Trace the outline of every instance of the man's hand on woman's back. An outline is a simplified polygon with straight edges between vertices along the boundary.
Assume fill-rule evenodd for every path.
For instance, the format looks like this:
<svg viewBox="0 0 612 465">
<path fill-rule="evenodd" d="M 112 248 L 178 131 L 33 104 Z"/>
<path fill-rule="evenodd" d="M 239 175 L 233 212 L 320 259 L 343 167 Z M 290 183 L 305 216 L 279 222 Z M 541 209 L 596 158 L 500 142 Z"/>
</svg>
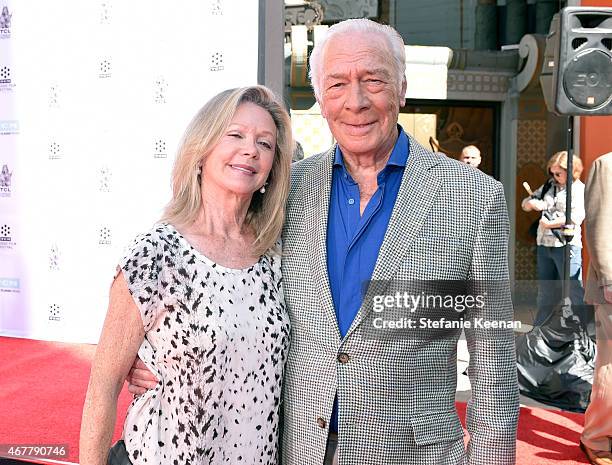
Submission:
<svg viewBox="0 0 612 465">
<path fill-rule="evenodd" d="M 147 390 L 155 388 L 158 383 L 159 382 L 155 376 L 137 356 L 132 366 L 126 379 L 128 383 L 128 388 L 129 392 L 135 395 L 141 395 L 148 391 Z"/>
</svg>

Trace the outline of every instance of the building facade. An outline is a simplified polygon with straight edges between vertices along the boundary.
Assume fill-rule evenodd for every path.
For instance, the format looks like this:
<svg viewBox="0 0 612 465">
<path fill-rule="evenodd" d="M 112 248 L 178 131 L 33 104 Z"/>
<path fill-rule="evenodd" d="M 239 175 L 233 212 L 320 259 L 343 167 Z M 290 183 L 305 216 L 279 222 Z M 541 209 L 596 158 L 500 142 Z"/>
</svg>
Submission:
<svg viewBox="0 0 612 465">
<path fill-rule="evenodd" d="M 547 111 L 539 80 L 543 61 L 545 42 L 553 16 L 564 6 L 612 6 L 612 0 L 571 1 L 543 0 L 434 0 L 427 2 L 412 2 L 397 0 L 323 0 L 313 1 L 285 0 L 285 78 L 284 93 L 292 114 L 294 131 L 307 156 L 325 149 L 333 140 L 318 110 L 307 77 L 307 60 L 309 51 L 328 25 L 348 18 L 365 17 L 394 26 L 402 36 L 407 47 L 407 103 L 400 116 L 400 124 L 423 144 L 456 158 L 465 145 L 476 145 L 482 152 L 481 170 L 503 182 L 511 220 L 510 265 L 514 279 L 535 279 L 535 241 L 528 233 L 529 226 L 538 214 L 522 212 L 520 202 L 527 195 L 521 184 L 526 181 L 535 189 L 547 179 L 546 160 L 555 152 L 567 148 L 567 117 L 561 117 Z M 612 123 L 609 117 L 576 117 L 574 147 L 587 166 L 597 156 L 612 150 Z"/>
</svg>

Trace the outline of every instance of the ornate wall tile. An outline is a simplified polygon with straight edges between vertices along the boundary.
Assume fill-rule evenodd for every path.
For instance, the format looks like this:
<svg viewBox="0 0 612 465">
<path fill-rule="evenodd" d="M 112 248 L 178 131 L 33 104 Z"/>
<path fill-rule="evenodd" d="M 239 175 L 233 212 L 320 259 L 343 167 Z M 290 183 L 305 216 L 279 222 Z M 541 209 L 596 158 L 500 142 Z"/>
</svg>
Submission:
<svg viewBox="0 0 612 465">
<path fill-rule="evenodd" d="M 499 73 L 458 70 L 452 69 L 448 71 L 447 82 L 447 86 L 448 98 L 461 99 L 490 100 L 505 100 L 509 87 L 509 81 L 513 76 L 510 74 L 503 74 Z M 471 95 L 460 95 L 462 94 L 473 94 Z"/>
</svg>

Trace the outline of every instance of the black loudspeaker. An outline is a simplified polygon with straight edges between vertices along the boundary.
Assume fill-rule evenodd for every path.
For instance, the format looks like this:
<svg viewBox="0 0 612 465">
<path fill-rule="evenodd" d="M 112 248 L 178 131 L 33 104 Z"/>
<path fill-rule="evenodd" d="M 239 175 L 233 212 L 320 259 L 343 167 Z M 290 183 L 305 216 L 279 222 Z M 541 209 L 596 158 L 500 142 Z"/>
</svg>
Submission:
<svg viewBox="0 0 612 465">
<path fill-rule="evenodd" d="M 612 8 L 580 7 L 566 7 L 553 17 L 547 38 L 540 81 L 548 110 L 559 115 L 612 115 Z"/>
</svg>

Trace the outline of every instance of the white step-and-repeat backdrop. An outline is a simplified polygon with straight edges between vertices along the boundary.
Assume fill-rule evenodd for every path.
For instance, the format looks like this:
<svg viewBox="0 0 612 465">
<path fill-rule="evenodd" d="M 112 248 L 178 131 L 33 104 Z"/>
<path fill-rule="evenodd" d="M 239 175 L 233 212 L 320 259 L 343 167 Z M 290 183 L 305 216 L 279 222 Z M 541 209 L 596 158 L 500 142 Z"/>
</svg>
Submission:
<svg viewBox="0 0 612 465">
<path fill-rule="evenodd" d="M 183 0 L 175 2 L 152 0 L 0 0 L 0 335 L 73 342 L 97 342 L 106 311 L 109 287 L 118 260 L 133 237 L 149 228 L 158 218 L 170 194 L 170 174 L 178 141 L 189 120 L 208 98 L 226 88 L 257 83 L 258 51 L 258 0 Z"/>
</svg>

